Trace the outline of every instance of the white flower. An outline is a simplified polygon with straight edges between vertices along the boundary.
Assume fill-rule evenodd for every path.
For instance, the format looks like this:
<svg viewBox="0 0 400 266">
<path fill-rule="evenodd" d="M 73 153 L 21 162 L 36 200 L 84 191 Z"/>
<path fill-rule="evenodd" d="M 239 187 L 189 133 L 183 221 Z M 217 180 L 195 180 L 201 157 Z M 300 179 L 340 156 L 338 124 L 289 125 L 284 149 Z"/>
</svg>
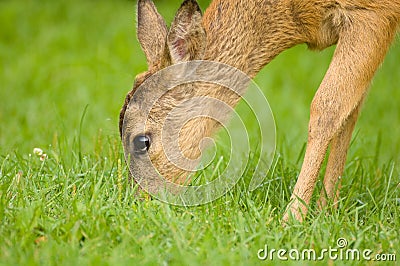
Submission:
<svg viewBox="0 0 400 266">
<path fill-rule="evenodd" d="M 43 150 L 39 148 L 34 148 L 33 153 L 38 156 L 42 156 L 43 154 Z"/>
<path fill-rule="evenodd" d="M 47 158 L 47 154 L 42 154 L 40 157 L 41 162 L 42 161 L 45 161 Z"/>
</svg>

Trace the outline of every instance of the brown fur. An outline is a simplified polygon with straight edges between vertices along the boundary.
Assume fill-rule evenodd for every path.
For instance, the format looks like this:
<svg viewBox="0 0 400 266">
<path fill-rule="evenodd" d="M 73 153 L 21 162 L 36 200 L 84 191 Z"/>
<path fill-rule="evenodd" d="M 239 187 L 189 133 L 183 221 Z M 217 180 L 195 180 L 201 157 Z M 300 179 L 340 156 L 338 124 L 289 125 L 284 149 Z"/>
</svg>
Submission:
<svg viewBox="0 0 400 266">
<path fill-rule="evenodd" d="M 291 213 L 298 221 L 303 219 L 310 201 L 321 166 L 330 144 L 331 149 L 319 205 L 324 206 L 328 197 L 338 199 L 338 193 L 334 195 L 339 178 L 343 171 L 351 135 L 363 100 L 375 72 L 383 60 L 395 35 L 400 19 L 400 0 L 384 0 L 380 1 L 360 0 L 251 0 L 247 1 L 235 0 L 213 0 L 202 19 L 197 3 L 193 0 L 188 0 L 184 2 L 169 31 L 150 0 L 139 0 L 138 25 L 138 36 L 149 63 L 149 71 L 137 77 L 135 88 L 128 95 L 121 113 L 120 127 L 125 116 L 129 115 L 128 124 L 135 125 L 135 115 L 140 112 L 140 108 L 128 112 L 126 108 L 135 90 L 148 76 L 169 65 L 196 59 L 202 59 L 220 62 L 233 66 L 253 77 L 268 63 L 281 52 L 298 44 L 305 43 L 312 49 L 323 49 L 337 43 L 336 51 L 329 68 L 311 104 L 308 142 L 303 165 L 284 219 L 288 219 Z M 198 95 L 209 95 L 235 106 L 239 99 L 237 95 L 215 86 L 203 84 L 194 86 L 187 85 L 165 94 L 156 105 L 149 119 L 153 121 L 147 129 L 150 133 L 158 131 L 169 110 L 185 99 Z M 190 122 L 182 128 L 179 143 L 188 158 L 197 158 L 199 154 L 198 145 L 200 140 L 212 134 L 217 128 L 216 123 L 208 118 Z M 155 145 L 148 153 L 162 175 L 169 180 L 176 180 L 177 175 L 182 177 L 177 180 L 183 183 L 186 173 L 169 163 L 160 146 Z M 142 104 L 147 104 L 144 96 Z"/>
</svg>

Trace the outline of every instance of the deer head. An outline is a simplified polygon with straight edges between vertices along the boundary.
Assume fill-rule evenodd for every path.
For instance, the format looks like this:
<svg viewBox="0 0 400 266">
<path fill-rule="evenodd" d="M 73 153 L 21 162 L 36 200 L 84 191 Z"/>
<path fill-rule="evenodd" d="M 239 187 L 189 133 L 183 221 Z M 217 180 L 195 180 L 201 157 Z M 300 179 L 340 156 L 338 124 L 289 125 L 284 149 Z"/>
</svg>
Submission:
<svg viewBox="0 0 400 266">
<path fill-rule="evenodd" d="M 194 171 L 200 160 L 202 148 L 206 146 L 208 138 L 225 122 L 230 112 L 228 107 L 234 107 L 239 101 L 248 84 L 248 77 L 254 77 L 260 69 L 282 51 L 300 42 L 303 37 L 296 28 L 296 23 L 291 20 L 291 16 L 288 7 L 266 1 L 264 7 L 271 13 L 259 8 L 258 1 L 213 1 L 204 18 L 196 0 L 185 0 L 176 15 L 169 29 L 151 0 L 138 0 L 138 20 L 137 36 L 148 61 L 148 71 L 137 76 L 132 90 L 127 96 L 120 115 L 120 132 L 130 171 L 136 180 L 145 179 L 147 191 L 161 187 L 162 179 L 179 185 L 186 181 L 189 172 Z M 177 83 L 176 80 L 181 80 L 194 73 L 199 73 L 205 76 L 216 76 L 214 80 L 224 80 L 227 82 L 212 82 L 201 80 L 194 83 Z M 193 66 L 192 62 L 198 62 L 202 59 L 222 63 L 218 66 Z M 225 64 L 244 72 L 238 73 L 220 65 Z M 243 73 L 248 74 L 247 78 L 240 78 Z M 214 119 L 213 113 L 218 113 L 218 119 Z M 173 71 L 164 71 L 172 67 Z M 280 26 L 285 21 L 285 27 Z"/>
<path fill-rule="evenodd" d="M 199 93 L 197 85 L 191 84 L 180 85 L 170 91 L 166 89 L 165 80 L 174 80 L 174 77 L 158 76 L 154 74 L 170 66 L 193 60 L 203 59 L 206 47 L 206 34 L 202 24 L 202 13 L 196 1 L 192 0 L 186 0 L 179 9 L 173 21 L 169 31 L 164 20 L 158 12 L 152 1 L 148 0 L 139 0 L 138 4 L 137 21 L 137 36 L 147 59 L 148 70 L 136 77 L 133 88 L 127 96 L 120 114 L 120 132 L 123 143 L 125 154 L 129 154 L 128 163 L 133 177 L 145 176 L 154 188 L 159 185 L 157 181 L 150 181 L 154 176 L 154 169 L 148 169 L 148 163 L 153 164 L 159 174 L 169 181 L 182 184 L 185 180 L 188 173 L 198 162 L 201 152 L 195 140 L 202 138 L 214 126 L 196 127 L 203 118 L 188 120 L 179 114 L 172 117 L 166 130 L 165 123 L 168 118 L 169 113 L 181 103 Z M 179 167 L 166 155 L 163 145 L 163 129 L 164 131 L 164 141 L 178 142 L 178 146 L 186 147 L 177 157 L 183 154 L 186 160 L 186 167 Z M 197 107 L 190 104 L 182 107 L 180 113 L 186 114 Z"/>
</svg>

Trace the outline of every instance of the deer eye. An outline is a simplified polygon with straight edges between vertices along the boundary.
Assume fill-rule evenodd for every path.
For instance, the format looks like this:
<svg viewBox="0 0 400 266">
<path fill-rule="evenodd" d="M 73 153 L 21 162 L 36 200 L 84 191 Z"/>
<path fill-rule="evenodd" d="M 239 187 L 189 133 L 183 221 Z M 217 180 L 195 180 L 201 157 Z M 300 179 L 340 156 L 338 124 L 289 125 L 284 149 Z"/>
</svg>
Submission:
<svg viewBox="0 0 400 266">
<path fill-rule="evenodd" d="M 147 152 L 149 150 L 151 142 L 149 137 L 145 135 L 139 135 L 134 138 L 133 143 L 134 147 L 133 148 L 135 153 L 138 154 L 143 154 Z"/>
</svg>

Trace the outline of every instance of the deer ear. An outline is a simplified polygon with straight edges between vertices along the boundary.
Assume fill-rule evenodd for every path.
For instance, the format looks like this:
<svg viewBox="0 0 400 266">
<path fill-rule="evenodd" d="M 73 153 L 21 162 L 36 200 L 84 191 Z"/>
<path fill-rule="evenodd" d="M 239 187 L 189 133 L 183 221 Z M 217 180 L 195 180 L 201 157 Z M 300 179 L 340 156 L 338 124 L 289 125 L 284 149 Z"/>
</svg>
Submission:
<svg viewBox="0 0 400 266">
<path fill-rule="evenodd" d="M 176 15 L 169 31 L 167 39 L 167 43 L 172 63 L 174 64 L 191 60 L 202 59 L 204 55 L 206 47 L 206 34 L 202 24 L 202 15 L 201 10 L 198 4 L 195 0 L 185 0 Z"/>
<path fill-rule="evenodd" d="M 157 65 L 161 60 L 164 54 L 166 41 L 168 30 L 166 24 L 164 20 L 158 12 L 154 4 L 151 0 L 138 0 L 137 23 L 137 33 L 138 39 L 144 52 L 146 56 L 149 67 Z"/>
</svg>

